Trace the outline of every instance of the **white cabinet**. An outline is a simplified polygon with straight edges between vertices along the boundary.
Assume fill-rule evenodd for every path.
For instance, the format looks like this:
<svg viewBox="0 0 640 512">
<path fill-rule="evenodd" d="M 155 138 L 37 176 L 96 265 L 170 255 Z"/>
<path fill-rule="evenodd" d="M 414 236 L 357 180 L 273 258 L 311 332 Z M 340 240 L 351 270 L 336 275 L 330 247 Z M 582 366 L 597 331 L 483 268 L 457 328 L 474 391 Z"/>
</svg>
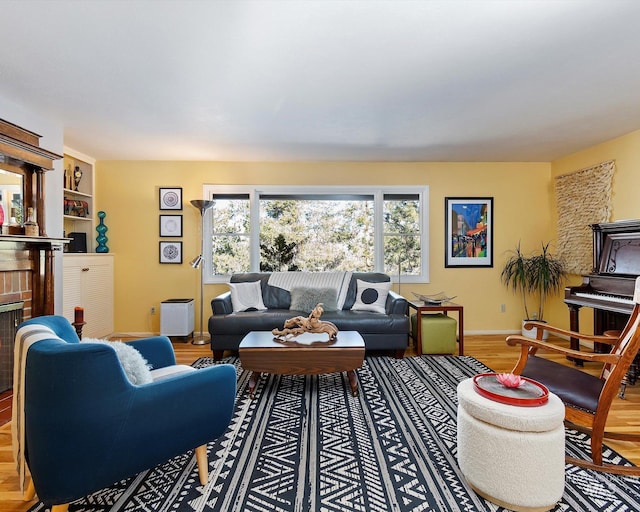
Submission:
<svg viewBox="0 0 640 512">
<path fill-rule="evenodd" d="M 94 254 L 64 254 L 63 259 L 63 314 L 70 322 L 74 322 L 74 311 L 77 306 L 84 308 L 84 320 L 86 324 L 83 329 L 83 338 L 100 338 L 108 336 L 114 332 L 114 256 L 110 254 Z"/>
<path fill-rule="evenodd" d="M 96 244 L 95 221 L 96 216 L 94 200 L 94 168 L 95 160 L 88 156 L 66 147 L 64 147 L 64 227 L 65 235 L 74 239 L 72 243 L 66 246 L 65 250 L 71 249 L 72 252 L 78 252 L 78 240 L 84 237 L 86 249 L 82 252 L 93 252 Z"/>
</svg>

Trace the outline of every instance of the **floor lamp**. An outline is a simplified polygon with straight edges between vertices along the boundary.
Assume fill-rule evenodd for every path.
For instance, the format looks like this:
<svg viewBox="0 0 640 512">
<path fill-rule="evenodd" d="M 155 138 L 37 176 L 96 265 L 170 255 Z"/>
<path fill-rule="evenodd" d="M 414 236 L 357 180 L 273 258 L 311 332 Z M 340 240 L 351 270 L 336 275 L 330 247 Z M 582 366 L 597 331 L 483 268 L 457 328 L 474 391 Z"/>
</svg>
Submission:
<svg viewBox="0 0 640 512">
<path fill-rule="evenodd" d="M 210 343 L 210 339 L 204 335 L 203 326 L 204 302 L 204 264 L 203 260 L 204 248 L 204 215 L 205 211 L 214 205 L 214 201 L 202 200 L 191 200 L 191 204 L 199 210 L 201 215 L 201 250 L 199 255 L 190 262 L 190 265 L 194 268 L 200 268 L 200 333 L 197 338 L 194 334 L 192 344 L 197 345 L 204 345 Z"/>
</svg>

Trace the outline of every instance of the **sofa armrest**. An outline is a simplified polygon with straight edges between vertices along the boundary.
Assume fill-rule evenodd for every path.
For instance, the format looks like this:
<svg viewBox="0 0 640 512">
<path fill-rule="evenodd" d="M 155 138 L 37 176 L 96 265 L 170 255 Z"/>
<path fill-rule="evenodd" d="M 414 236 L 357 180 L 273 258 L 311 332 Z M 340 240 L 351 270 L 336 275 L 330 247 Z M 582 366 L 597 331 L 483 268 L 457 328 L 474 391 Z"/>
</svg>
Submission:
<svg viewBox="0 0 640 512">
<path fill-rule="evenodd" d="M 406 298 L 391 290 L 389 290 L 387 298 L 385 308 L 387 314 L 392 314 L 407 315 L 408 307 L 408 303 Z"/>
<path fill-rule="evenodd" d="M 232 314 L 233 310 L 230 291 L 228 291 L 212 299 L 211 303 L 212 311 L 214 315 L 221 315 Z"/>
</svg>

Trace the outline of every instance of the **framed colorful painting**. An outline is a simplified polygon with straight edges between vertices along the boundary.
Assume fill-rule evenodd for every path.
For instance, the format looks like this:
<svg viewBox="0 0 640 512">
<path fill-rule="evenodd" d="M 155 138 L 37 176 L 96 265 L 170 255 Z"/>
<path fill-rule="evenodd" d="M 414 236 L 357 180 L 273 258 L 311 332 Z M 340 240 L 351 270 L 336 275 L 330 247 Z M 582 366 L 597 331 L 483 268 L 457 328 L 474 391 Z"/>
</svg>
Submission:
<svg viewBox="0 0 640 512">
<path fill-rule="evenodd" d="M 479 198 L 445 197 L 445 267 L 493 267 L 493 197 L 487 197 Z"/>
</svg>

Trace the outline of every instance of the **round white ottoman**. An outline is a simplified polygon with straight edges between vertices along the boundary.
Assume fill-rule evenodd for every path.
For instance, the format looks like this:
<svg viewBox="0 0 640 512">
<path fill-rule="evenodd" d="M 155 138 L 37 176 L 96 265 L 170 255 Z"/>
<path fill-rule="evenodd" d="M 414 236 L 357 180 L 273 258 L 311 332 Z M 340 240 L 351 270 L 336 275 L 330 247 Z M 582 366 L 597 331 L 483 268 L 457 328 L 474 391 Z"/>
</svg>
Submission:
<svg viewBox="0 0 640 512">
<path fill-rule="evenodd" d="M 553 508 L 563 494 L 565 482 L 565 456 L 564 405 L 556 395 L 550 393 L 548 402 L 542 406 L 526 407 L 503 404 L 484 397 L 475 391 L 472 378 L 458 384 L 457 455 L 460 469 L 470 485 L 479 495 L 501 506 L 518 511 L 545 511 Z"/>
</svg>

